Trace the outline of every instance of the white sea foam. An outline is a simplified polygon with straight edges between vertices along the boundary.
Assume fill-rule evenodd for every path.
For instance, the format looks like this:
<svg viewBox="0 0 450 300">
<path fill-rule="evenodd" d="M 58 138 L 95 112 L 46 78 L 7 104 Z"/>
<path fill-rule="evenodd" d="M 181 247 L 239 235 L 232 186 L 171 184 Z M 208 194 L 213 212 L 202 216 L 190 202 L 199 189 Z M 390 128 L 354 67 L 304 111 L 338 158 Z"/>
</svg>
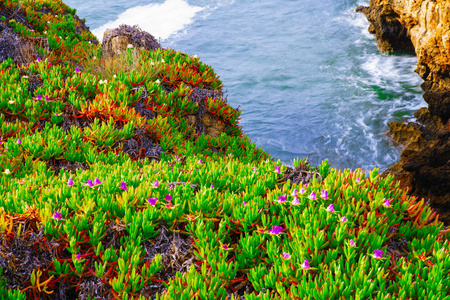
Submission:
<svg viewBox="0 0 450 300">
<path fill-rule="evenodd" d="M 98 28 L 94 29 L 93 32 L 101 41 L 104 31 L 109 28 L 115 28 L 122 24 L 133 25 L 138 25 L 141 29 L 150 33 L 158 39 L 166 39 L 173 34 L 182 30 L 190 24 L 194 22 L 196 14 L 203 10 L 203 7 L 189 5 L 185 0 L 167 0 L 161 4 L 150 4 L 131 8 L 120 14 L 116 20 L 107 23 Z"/>
</svg>

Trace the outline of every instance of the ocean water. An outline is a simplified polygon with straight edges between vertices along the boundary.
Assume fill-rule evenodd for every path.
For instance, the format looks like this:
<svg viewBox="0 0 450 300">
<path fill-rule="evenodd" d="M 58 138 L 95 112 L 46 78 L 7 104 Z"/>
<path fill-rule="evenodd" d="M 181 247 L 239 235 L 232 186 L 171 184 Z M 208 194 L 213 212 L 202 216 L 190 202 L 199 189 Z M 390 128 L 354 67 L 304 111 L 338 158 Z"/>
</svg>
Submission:
<svg viewBox="0 0 450 300">
<path fill-rule="evenodd" d="M 388 122 L 414 119 L 412 115 L 419 108 L 426 105 L 422 98 L 420 77 L 413 72 L 416 64 L 416 57 L 409 54 L 383 55 L 378 51 L 374 37 L 367 32 L 368 23 L 363 15 L 353 12 L 358 5 L 368 5 L 368 1 L 302 0 L 210 0 L 160 0 L 115 1 L 65 0 L 69 6 L 77 8 L 78 15 L 87 19 L 87 24 L 100 41 L 105 29 L 116 27 L 121 24 L 137 25 L 160 39 L 162 46 L 197 55 L 206 63 L 213 66 L 222 79 L 229 104 L 242 110 L 241 126 L 252 141 L 267 151 L 275 158 L 289 164 L 295 157 L 308 157 L 314 165 L 328 158 L 333 167 L 342 168 L 385 169 L 399 159 L 400 151 L 385 136 Z"/>
</svg>

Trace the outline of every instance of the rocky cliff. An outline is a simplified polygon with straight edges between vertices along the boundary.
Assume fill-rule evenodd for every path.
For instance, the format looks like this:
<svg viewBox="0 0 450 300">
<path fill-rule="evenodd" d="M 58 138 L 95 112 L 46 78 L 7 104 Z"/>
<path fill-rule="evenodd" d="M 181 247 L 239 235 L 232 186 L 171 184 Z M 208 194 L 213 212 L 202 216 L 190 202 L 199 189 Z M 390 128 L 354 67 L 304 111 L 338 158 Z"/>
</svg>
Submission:
<svg viewBox="0 0 450 300">
<path fill-rule="evenodd" d="M 402 185 L 410 188 L 412 194 L 430 200 L 432 204 L 440 213 L 444 221 L 450 223 L 450 82 L 450 1 L 438 0 L 371 0 L 369 7 L 359 7 L 355 10 L 365 13 L 370 23 L 369 31 L 375 35 L 381 52 L 410 51 L 412 45 L 418 59 L 416 72 L 425 80 L 422 86 L 424 93 L 423 97 L 428 104 L 428 108 L 423 108 L 414 114 L 420 124 L 390 124 L 391 128 L 390 133 L 394 141 L 401 143 L 404 149 L 401 160 L 385 172 L 395 175 Z"/>
</svg>

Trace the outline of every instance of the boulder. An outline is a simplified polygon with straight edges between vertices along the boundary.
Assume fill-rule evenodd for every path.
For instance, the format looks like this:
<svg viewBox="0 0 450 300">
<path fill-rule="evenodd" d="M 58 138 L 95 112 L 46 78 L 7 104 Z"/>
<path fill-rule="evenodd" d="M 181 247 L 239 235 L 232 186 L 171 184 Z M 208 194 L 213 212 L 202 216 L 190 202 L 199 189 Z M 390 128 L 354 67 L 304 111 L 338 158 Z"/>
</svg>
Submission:
<svg viewBox="0 0 450 300">
<path fill-rule="evenodd" d="M 102 55 L 106 58 L 123 53 L 131 44 L 134 48 L 141 49 L 145 49 L 150 51 L 155 50 L 161 48 L 159 43 L 152 35 L 147 32 L 143 31 L 137 26 L 122 25 L 117 28 L 113 29 L 107 29 L 104 34 L 102 45 Z"/>
</svg>

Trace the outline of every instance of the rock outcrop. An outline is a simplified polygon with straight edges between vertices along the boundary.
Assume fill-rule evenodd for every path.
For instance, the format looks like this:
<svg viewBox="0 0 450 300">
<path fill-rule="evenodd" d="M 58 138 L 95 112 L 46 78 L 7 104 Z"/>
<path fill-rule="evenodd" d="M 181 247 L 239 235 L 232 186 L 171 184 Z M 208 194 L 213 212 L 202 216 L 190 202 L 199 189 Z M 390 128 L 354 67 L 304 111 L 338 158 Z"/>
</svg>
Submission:
<svg viewBox="0 0 450 300">
<path fill-rule="evenodd" d="M 385 173 L 395 175 L 400 181 L 403 186 L 408 186 L 412 194 L 430 200 L 432 205 L 441 215 L 442 220 L 450 224 L 450 2 L 442 0 L 371 0 L 369 7 L 359 7 L 355 10 L 365 13 L 371 24 L 368 31 L 376 35 L 378 45 L 381 52 L 409 51 L 408 40 L 413 47 L 418 59 L 416 72 L 425 80 L 421 86 L 424 91 L 423 97 L 428 104 L 428 108 L 423 108 L 416 112 L 415 116 L 420 124 L 395 124 L 390 128 L 395 141 L 402 144 L 404 148 L 400 162 L 390 167 Z"/>
</svg>

